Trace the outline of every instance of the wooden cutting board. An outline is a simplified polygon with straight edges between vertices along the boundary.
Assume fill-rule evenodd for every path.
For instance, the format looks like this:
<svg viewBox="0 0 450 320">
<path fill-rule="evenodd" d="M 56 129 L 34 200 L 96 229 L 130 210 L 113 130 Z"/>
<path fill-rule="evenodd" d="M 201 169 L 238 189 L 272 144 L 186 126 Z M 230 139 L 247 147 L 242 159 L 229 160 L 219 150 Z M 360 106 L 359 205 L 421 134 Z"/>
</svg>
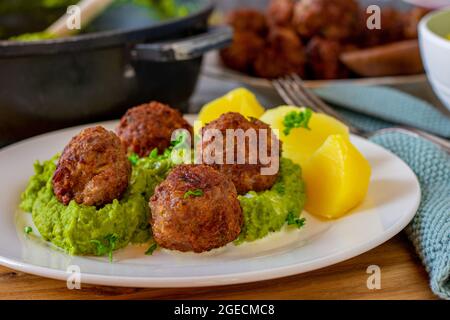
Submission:
<svg viewBox="0 0 450 320">
<path fill-rule="evenodd" d="M 414 251 L 413 247 L 404 234 L 400 234 L 382 245 L 364 254 L 330 267 L 299 275 L 273 280 L 246 284 L 216 287 L 173 289 L 149 289 L 127 288 L 82 285 L 81 290 L 68 290 L 65 282 L 43 278 L 0 267 L 0 299 L 437 299 L 430 290 L 428 283 L 428 275 Z M 368 290 L 366 283 L 369 276 L 366 272 L 368 265 L 378 265 L 381 269 L 381 290 Z"/>
</svg>

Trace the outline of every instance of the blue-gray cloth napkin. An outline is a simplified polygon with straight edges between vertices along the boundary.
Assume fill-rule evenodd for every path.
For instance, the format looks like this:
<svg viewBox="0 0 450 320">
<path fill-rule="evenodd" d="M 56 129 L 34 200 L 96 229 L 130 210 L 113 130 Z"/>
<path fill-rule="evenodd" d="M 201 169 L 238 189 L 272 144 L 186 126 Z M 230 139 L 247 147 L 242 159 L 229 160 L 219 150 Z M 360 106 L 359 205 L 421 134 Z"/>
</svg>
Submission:
<svg viewBox="0 0 450 320">
<path fill-rule="evenodd" d="M 422 197 L 419 209 L 406 231 L 429 274 L 431 290 L 442 299 L 450 299 L 450 159 L 449 155 L 433 144 L 426 140 L 401 133 L 386 133 L 373 137 L 371 140 L 391 151 L 405 161 L 416 174 L 421 185 Z M 438 111 L 428 103 L 390 88 L 380 87 L 366 87 L 345 85 L 322 88 L 315 91 L 324 99 L 335 105 L 339 105 L 338 111 L 354 125 L 366 130 L 374 130 L 392 126 L 396 123 L 406 124 L 438 134 L 445 137 L 450 137 L 450 119 Z"/>
<path fill-rule="evenodd" d="M 387 87 L 373 86 L 337 85 L 314 90 L 316 93 L 325 100 L 337 106 L 344 108 L 344 115 L 348 115 L 350 119 L 370 129 L 378 129 L 382 127 L 390 126 L 394 123 L 407 125 L 421 129 L 439 135 L 443 137 L 450 138 L 450 119 L 427 102 L 397 90 Z M 347 113 L 346 110 L 356 111 L 358 114 Z M 365 115 L 371 117 L 360 117 L 360 115 Z"/>
</svg>

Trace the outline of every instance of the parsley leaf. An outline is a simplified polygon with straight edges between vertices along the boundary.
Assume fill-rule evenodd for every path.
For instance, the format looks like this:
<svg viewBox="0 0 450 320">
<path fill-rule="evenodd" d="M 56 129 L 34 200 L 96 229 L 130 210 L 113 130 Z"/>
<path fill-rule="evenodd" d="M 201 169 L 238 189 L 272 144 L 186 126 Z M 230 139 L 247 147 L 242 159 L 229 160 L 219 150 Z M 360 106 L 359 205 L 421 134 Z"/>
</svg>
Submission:
<svg viewBox="0 0 450 320">
<path fill-rule="evenodd" d="M 172 147 L 167 148 L 165 149 L 162 157 L 168 159 L 166 158 L 170 158 L 172 150 Z"/>
<path fill-rule="evenodd" d="M 135 166 L 137 163 L 139 159 L 139 157 L 136 153 L 132 153 L 128 158 L 132 165 Z"/>
<path fill-rule="evenodd" d="M 185 140 L 186 141 L 188 134 L 188 132 L 186 131 L 181 131 L 177 133 L 175 140 L 171 141 L 172 148 L 173 147 L 175 147 L 181 144 L 184 144 Z"/>
<path fill-rule="evenodd" d="M 113 251 L 114 251 L 116 247 L 116 243 L 119 237 L 117 234 L 108 234 L 102 241 L 96 240 L 91 240 L 90 242 L 96 245 L 97 253 L 98 256 L 103 256 L 107 254 L 108 254 L 110 262 L 112 262 L 113 258 Z"/>
<path fill-rule="evenodd" d="M 34 231 L 33 230 L 30 226 L 25 226 L 27 227 L 24 227 L 24 232 L 25 234 L 29 234 Z"/>
<path fill-rule="evenodd" d="M 158 244 L 155 242 L 153 242 L 150 246 L 145 253 L 145 255 L 152 255 L 154 251 L 158 248 Z"/>
<path fill-rule="evenodd" d="M 107 248 L 101 241 L 97 240 L 90 240 L 90 242 L 96 245 L 97 252 L 96 255 L 100 256 L 104 256 L 107 252 Z"/>
<path fill-rule="evenodd" d="M 306 109 L 298 112 L 294 111 L 287 113 L 283 120 L 284 129 L 283 132 L 285 135 L 289 135 L 292 129 L 297 128 L 304 128 L 310 130 L 308 126 L 313 113 L 312 113 L 311 109 L 307 108 Z"/>
<path fill-rule="evenodd" d="M 291 211 L 288 215 L 286 220 L 288 225 L 293 225 L 299 228 L 303 227 L 305 224 L 306 219 L 305 218 L 301 218 L 295 217 L 295 216 Z"/>
<path fill-rule="evenodd" d="M 199 189 L 194 189 L 196 190 L 191 190 L 187 191 L 184 195 L 184 199 L 189 198 L 191 196 L 193 196 L 198 197 L 203 195 L 203 190 Z"/>
<path fill-rule="evenodd" d="M 158 157 L 158 148 L 154 148 L 149 155 L 150 158 L 155 159 Z"/>
</svg>

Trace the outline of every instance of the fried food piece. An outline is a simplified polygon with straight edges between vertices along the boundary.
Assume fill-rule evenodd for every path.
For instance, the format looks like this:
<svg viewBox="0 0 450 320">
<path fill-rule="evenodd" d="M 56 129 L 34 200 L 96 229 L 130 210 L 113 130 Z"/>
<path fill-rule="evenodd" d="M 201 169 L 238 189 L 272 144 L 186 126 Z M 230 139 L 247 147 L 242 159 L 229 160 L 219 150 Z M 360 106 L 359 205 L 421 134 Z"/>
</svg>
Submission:
<svg viewBox="0 0 450 320">
<path fill-rule="evenodd" d="M 424 17 L 431 10 L 427 9 L 418 7 L 415 7 L 409 11 L 405 14 L 404 13 L 403 22 L 403 34 L 406 39 L 417 39 L 418 37 L 418 25 L 422 17 Z"/>
<path fill-rule="evenodd" d="M 256 34 L 263 35 L 267 32 L 267 23 L 265 15 L 259 11 L 254 9 L 248 8 L 242 8 L 233 11 L 228 15 L 227 20 L 228 24 L 233 27 L 234 31 L 239 32 L 252 32 Z"/>
<path fill-rule="evenodd" d="M 216 169 L 230 178 L 239 194 L 246 194 L 249 190 L 262 191 L 271 188 L 277 179 L 278 171 L 274 174 L 262 174 L 262 168 L 268 168 L 276 164 L 272 161 L 278 160 L 278 164 L 281 150 L 281 144 L 268 125 L 256 119 L 252 118 L 248 120 L 239 113 L 229 112 L 208 124 L 201 129 L 202 140 L 201 149 L 202 147 L 203 162 L 211 165 Z M 234 135 L 233 143 L 227 141 L 227 129 L 242 129 L 244 133 L 250 133 L 249 129 L 253 129 L 257 138 L 253 140 L 248 137 L 241 141 Z M 216 137 L 212 133 L 219 130 L 223 138 L 223 148 L 218 150 L 211 151 L 215 146 Z M 267 146 L 266 150 L 258 150 L 259 134 L 264 135 L 267 142 Z M 268 161 L 264 164 L 258 153 L 264 153 Z M 227 164 L 227 155 L 235 161 Z M 205 158 L 209 156 L 213 157 L 214 163 Z M 271 156 L 272 152 L 276 155 L 276 160 Z M 239 159 L 244 159 L 241 164 L 237 163 Z M 261 129 L 266 130 L 260 132 Z"/>
<path fill-rule="evenodd" d="M 267 78 L 276 78 L 291 73 L 304 74 L 305 59 L 306 60 L 304 47 L 301 41 L 297 35 L 292 29 L 285 27 L 274 27 L 269 33 L 265 49 L 260 51 L 254 63 L 254 72 L 257 76 Z"/>
<path fill-rule="evenodd" d="M 292 20 L 295 3 L 293 0 L 271 0 L 267 9 L 267 19 L 269 25 L 278 26 L 289 26 L 292 24 Z"/>
<path fill-rule="evenodd" d="M 112 131 L 108 131 L 100 126 L 91 128 L 87 128 L 71 139 L 69 143 L 65 148 L 58 162 L 57 167 L 52 179 L 53 187 L 54 192 L 59 201 L 66 205 L 73 199 L 79 204 L 83 204 L 89 206 L 101 206 L 111 202 L 115 199 L 120 198 L 128 186 L 131 170 L 131 166 L 120 140 Z"/>
<path fill-rule="evenodd" d="M 241 32 L 237 31 L 234 35 L 233 41 L 230 47 L 224 49 L 220 51 L 220 53 L 223 63 L 230 68 L 236 70 L 247 73 L 251 72 L 253 63 L 259 53 L 264 50 L 265 42 L 263 38 L 252 32 Z"/>
<path fill-rule="evenodd" d="M 158 245 L 164 248 L 186 252 L 191 251 L 198 253 L 221 247 L 236 239 L 240 233 L 243 220 L 242 212 L 233 183 L 224 175 L 207 165 L 181 165 L 174 168 L 167 177 L 156 189 L 149 203 L 151 210 L 151 217 L 150 221 L 154 238 Z"/>
<path fill-rule="evenodd" d="M 381 29 L 368 29 L 366 25 L 369 14 L 361 10 L 359 26 L 360 33 L 358 43 L 363 47 L 370 47 L 388 43 L 402 40 L 404 38 L 403 31 L 403 17 L 402 13 L 395 9 L 390 7 L 382 7 L 380 15 L 381 21 Z"/>
<path fill-rule="evenodd" d="M 141 157 L 147 156 L 152 150 L 156 148 L 161 152 L 170 146 L 172 133 L 178 129 L 186 129 L 192 134 L 193 130 L 191 125 L 184 119 L 179 111 L 172 108 L 167 105 L 155 101 L 145 104 L 129 109 L 121 119 L 116 131 L 122 142 L 129 153 L 135 153 Z"/>
<path fill-rule="evenodd" d="M 315 79 L 333 79 L 346 78 L 348 75 L 346 68 L 342 64 L 339 59 L 340 54 L 344 51 L 344 49 L 339 42 L 333 40 L 329 40 L 319 37 L 314 37 L 308 44 L 306 51 L 307 52 L 308 70 L 309 74 Z"/>
<path fill-rule="evenodd" d="M 417 7 L 405 12 L 397 10 L 391 7 L 383 7 L 381 11 L 381 29 L 375 29 L 371 30 L 366 27 L 366 22 L 370 15 L 361 9 L 359 27 L 360 32 L 357 41 L 362 47 L 370 47 L 411 39 L 415 39 L 418 37 L 417 26 L 422 17 L 430 11 L 427 9 Z"/>
<path fill-rule="evenodd" d="M 346 39 L 352 36 L 357 28 L 359 11 L 358 3 L 354 0 L 299 0 L 294 7 L 293 20 L 293 24 L 297 32 L 304 38 L 311 38 L 315 36 L 321 36 L 327 39 L 338 40 Z"/>
</svg>

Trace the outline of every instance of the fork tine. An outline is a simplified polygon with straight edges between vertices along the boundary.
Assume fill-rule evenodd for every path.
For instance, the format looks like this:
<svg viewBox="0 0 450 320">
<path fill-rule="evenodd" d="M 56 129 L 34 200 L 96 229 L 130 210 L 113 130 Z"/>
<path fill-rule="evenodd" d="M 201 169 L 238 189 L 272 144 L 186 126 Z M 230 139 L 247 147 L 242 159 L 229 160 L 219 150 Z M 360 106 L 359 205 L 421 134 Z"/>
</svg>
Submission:
<svg viewBox="0 0 450 320">
<path fill-rule="evenodd" d="M 310 90 L 305 87 L 303 83 L 303 81 L 298 75 L 294 74 L 290 76 L 292 80 L 303 94 L 307 96 L 309 100 L 313 101 L 316 107 L 324 113 L 334 117 L 344 123 L 348 122 L 344 119 L 343 119 L 341 115 L 335 111 L 332 107 L 327 104 L 314 93 Z"/>
<path fill-rule="evenodd" d="M 348 126 L 351 132 L 360 135 L 365 136 L 366 132 L 354 126 L 345 119 L 337 112 L 333 108 L 327 104 L 319 97 L 315 93 L 308 89 L 303 85 L 303 80 L 297 75 L 292 75 L 292 81 L 294 81 L 299 89 L 303 94 L 307 95 L 310 100 L 314 101 L 315 105 L 316 105 L 318 110 L 323 113 L 331 116 Z"/>
<path fill-rule="evenodd" d="M 312 109 L 317 112 L 321 112 L 321 109 L 316 102 L 306 95 L 298 83 L 292 78 L 288 76 L 284 76 L 283 80 L 289 87 L 292 95 L 297 97 L 297 99 L 300 103 L 299 106 L 303 106 L 308 107 Z"/>
<path fill-rule="evenodd" d="M 290 85 L 290 82 L 285 80 L 285 79 L 280 78 L 279 80 L 278 78 L 278 83 L 282 89 L 289 98 L 290 99 L 285 101 L 285 102 L 291 105 L 297 106 L 301 106 L 307 104 L 307 102 L 302 99 L 302 98 L 295 94 L 295 92 Z"/>
<path fill-rule="evenodd" d="M 290 96 L 290 95 L 286 89 L 285 88 L 283 83 L 281 83 L 280 79 L 276 79 L 272 81 L 272 83 L 274 87 L 285 103 L 292 105 L 295 105 L 295 103 Z"/>
<path fill-rule="evenodd" d="M 304 86 L 303 81 L 297 74 L 291 74 L 290 76 L 289 74 L 289 79 L 294 83 L 298 90 L 300 90 L 303 94 L 307 96 L 309 100 L 313 101 L 316 106 L 321 109 L 325 110 L 330 106 L 328 106 L 319 98 L 308 89 Z"/>
<path fill-rule="evenodd" d="M 382 129 L 374 132 L 369 132 L 355 127 L 345 120 L 330 106 L 324 102 L 310 90 L 305 87 L 301 78 L 297 75 L 294 74 L 271 81 L 274 87 L 286 103 L 300 106 L 304 105 L 309 106 L 315 111 L 330 115 L 336 118 L 348 126 L 351 132 L 353 133 L 367 138 L 379 134 L 387 132 L 402 132 L 410 135 L 419 136 L 427 140 L 432 142 L 450 154 L 450 145 L 448 141 L 417 129 L 405 127 L 398 127 Z"/>
<path fill-rule="evenodd" d="M 298 94 L 298 90 L 293 87 L 293 83 L 290 79 L 284 78 L 279 78 L 273 81 L 274 85 L 280 95 L 287 104 L 298 106 L 311 106 L 313 110 L 317 111 L 317 108 L 313 105 L 311 105 L 311 101 L 308 100 L 304 95 Z"/>
</svg>

